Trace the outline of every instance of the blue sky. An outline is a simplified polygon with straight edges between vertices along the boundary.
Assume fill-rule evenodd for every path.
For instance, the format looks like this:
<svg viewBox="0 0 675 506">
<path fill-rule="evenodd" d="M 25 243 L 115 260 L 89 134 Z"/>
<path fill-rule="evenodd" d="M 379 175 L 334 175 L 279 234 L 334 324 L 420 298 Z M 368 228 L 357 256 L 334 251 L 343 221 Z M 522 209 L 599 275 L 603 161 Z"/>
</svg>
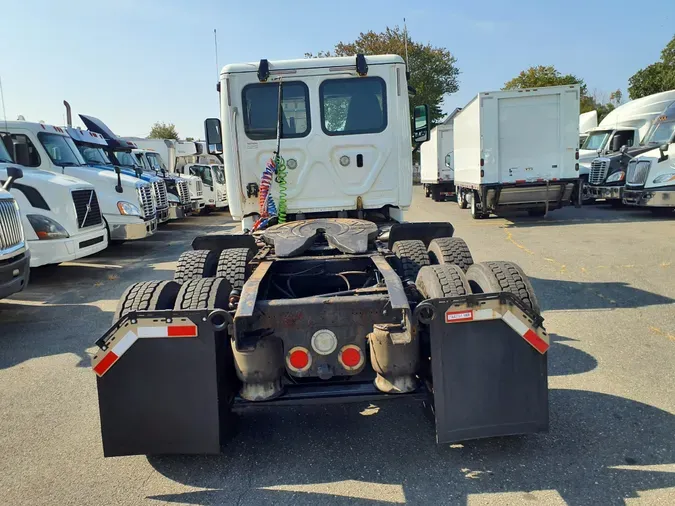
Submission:
<svg viewBox="0 0 675 506">
<path fill-rule="evenodd" d="M 74 112 L 95 115 L 107 123 L 117 134 L 146 136 L 155 120 L 175 123 L 181 136 L 202 137 L 203 118 L 217 115 L 216 70 L 212 29 L 218 29 L 219 64 L 303 57 L 304 53 L 332 49 L 336 42 L 354 40 L 361 31 L 380 30 L 406 21 L 411 38 L 447 48 L 456 56 L 461 75 L 459 92 L 445 98 L 445 112 L 468 102 L 475 93 L 501 88 L 503 83 L 531 65 L 555 65 L 562 73 L 573 73 L 584 79 L 589 88 L 607 96 L 616 88 L 626 89 L 628 78 L 637 70 L 657 60 L 663 47 L 675 33 L 673 0 L 650 0 L 648 10 L 636 11 L 634 0 L 511 0 L 450 1 L 342 0 L 333 3 L 304 0 L 271 1 L 187 0 L 117 0 L 113 2 L 70 0 L 2 0 L 13 7 L 1 6 L 0 32 L 3 42 L 0 65 L 7 117 L 11 121 L 21 114 L 28 120 L 64 124 L 63 99 L 70 101 Z"/>
</svg>

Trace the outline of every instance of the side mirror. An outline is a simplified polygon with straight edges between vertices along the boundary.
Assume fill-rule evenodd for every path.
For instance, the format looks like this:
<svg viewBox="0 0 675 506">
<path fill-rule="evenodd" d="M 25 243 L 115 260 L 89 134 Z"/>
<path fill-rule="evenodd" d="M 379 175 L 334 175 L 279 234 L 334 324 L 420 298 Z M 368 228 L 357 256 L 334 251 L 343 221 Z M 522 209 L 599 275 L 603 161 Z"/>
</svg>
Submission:
<svg viewBox="0 0 675 506">
<path fill-rule="evenodd" d="M 620 151 L 620 153 L 624 155 L 627 153 L 628 149 L 626 145 L 624 145 L 619 148 L 621 149 L 616 149 L 613 151 Z M 613 143 L 613 148 L 614 146 L 614 141 Z"/>
<path fill-rule="evenodd" d="M 21 168 L 11 166 L 7 168 L 7 179 L 5 183 L 2 188 L 6 190 L 11 189 L 13 183 L 17 180 L 23 178 L 23 172 Z"/>
<path fill-rule="evenodd" d="M 428 105 L 421 105 L 414 108 L 413 143 L 420 144 L 429 140 L 430 133 L 429 118 L 429 109 Z"/>
<path fill-rule="evenodd" d="M 612 138 L 611 146 L 610 148 L 612 152 L 616 152 L 623 148 L 621 144 L 622 140 L 619 136 L 616 136 Z"/>
<path fill-rule="evenodd" d="M 658 161 L 658 163 L 660 163 L 668 159 L 668 155 L 667 153 L 669 149 L 669 143 L 665 143 L 659 146 L 660 157 Z"/>
<path fill-rule="evenodd" d="M 217 118 L 209 118 L 205 120 L 205 133 L 207 149 L 208 153 L 216 155 L 222 154 L 223 150 L 222 132 L 221 121 Z"/>
<path fill-rule="evenodd" d="M 117 184 L 115 188 L 115 189 L 117 193 L 123 193 L 123 189 L 121 183 L 121 170 L 120 166 L 116 165 L 114 168 L 117 175 Z"/>
</svg>

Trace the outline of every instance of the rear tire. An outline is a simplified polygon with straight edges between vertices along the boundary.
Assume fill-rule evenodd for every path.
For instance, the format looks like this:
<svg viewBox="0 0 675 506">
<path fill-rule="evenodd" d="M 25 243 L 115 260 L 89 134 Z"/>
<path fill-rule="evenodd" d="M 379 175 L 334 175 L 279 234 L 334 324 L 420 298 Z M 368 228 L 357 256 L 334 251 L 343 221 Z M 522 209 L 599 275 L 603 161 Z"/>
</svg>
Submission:
<svg viewBox="0 0 675 506">
<path fill-rule="evenodd" d="M 474 263 L 467 271 L 466 276 L 471 287 L 472 293 L 484 293 L 509 292 L 519 297 L 522 302 L 537 313 L 541 313 L 541 309 L 533 288 L 529 279 L 518 265 L 512 262 L 500 261 Z"/>
<path fill-rule="evenodd" d="M 173 308 L 179 291 L 181 287 L 180 284 L 174 281 L 148 281 L 144 282 L 139 282 L 129 286 L 121 296 L 114 314 L 113 323 L 131 311 L 141 311 L 164 310 Z"/>
<path fill-rule="evenodd" d="M 464 273 L 474 263 L 471 253 L 467 245 L 463 239 L 457 237 L 436 238 L 429 243 L 428 254 L 432 264 L 449 265 L 457 265 Z"/>
<path fill-rule="evenodd" d="M 174 307 L 174 310 L 203 309 L 213 310 L 214 309 L 221 309 L 228 310 L 229 306 L 229 297 L 231 290 L 231 286 L 227 280 L 223 278 L 205 278 L 201 279 L 193 279 L 188 281 L 182 285 L 177 295 Z"/>
<path fill-rule="evenodd" d="M 440 189 L 436 186 L 432 186 L 431 193 L 432 199 L 435 203 L 436 202 L 440 201 L 441 197 L 440 196 Z"/>
<path fill-rule="evenodd" d="M 425 266 L 421 268 L 417 276 L 415 284 L 421 295 L 426 299 L 450 297 L 467 295 L 471 293 L 470 285 L 463 271 L 456 265 L 444 264 L 446 265 L 437 265 Z"/>
<path fill-rule="evenodd" d="M 180 283 L 184 283 L 190 280 L 216 276 L 218 265 L 218 254 L 209 250 L 196 250 L 192 251 L 184 252 L 179 258 L 177 267 L 174 276 L 174 280 Z"/>
<path fill-rule="evenodd" d="M 251 272 L 251 268 L 248 264 L 255 255 L 255 251 L 247 248 L 232 248 L 223 250 L 220 254 L 216 275 L 216 277 L 227 279 L 233 289 L 242 289 L 245 282 L 248 278 Z"/>
<path fill-rule="evenodd" d="M 456 196 L 458 207 L 461 209 L 466 209 L 467 207 L 467 203 L 465 198 L 464 193 L 458 190 Z"/>
<path fill-rule="evenodd" d="M 478 209 L 478 192 L 474 191 L 471 198 L 471 215 L 473 219 L 482 219 L 488 216 L 483 211 Z"/>
<path fill-rule="evenodd" d="M 424 266 L 430 266 L 430 260 L 424 243 L 420 240 L 403 240 L 401 241 L 396 241 L 392 247 L 392 251 L 399 260 L 400 269 L 399 273 L 402 279 L 406 279 L 415 280 L 420 269 Z"/>
</svg>

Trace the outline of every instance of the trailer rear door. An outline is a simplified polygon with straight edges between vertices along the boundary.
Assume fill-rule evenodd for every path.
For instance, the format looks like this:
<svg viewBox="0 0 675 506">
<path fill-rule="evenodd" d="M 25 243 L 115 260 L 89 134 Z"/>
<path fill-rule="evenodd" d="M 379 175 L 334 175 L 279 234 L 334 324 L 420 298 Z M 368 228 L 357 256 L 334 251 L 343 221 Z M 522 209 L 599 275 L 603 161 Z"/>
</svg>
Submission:
<svg viewBox="0 0 675 506">
<path fill-rule="evenodd" d="M 499 140 L 498 151 L 500 183 L 512 183 L 542 179 L 562 178 L 562 152 L 564 148 L 561 141 L 560 122 L 560 93 L 537 95 L 498 98 L 498 118 Z"/>
</svg>

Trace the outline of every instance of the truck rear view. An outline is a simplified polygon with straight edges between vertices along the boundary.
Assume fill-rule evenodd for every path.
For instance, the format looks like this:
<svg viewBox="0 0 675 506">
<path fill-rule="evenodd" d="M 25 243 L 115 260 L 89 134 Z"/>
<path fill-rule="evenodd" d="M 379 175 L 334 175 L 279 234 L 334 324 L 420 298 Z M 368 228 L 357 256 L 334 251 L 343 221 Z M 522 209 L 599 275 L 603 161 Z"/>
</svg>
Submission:
<svg viewBox="0 0 675 506">
<path fill-rule="evenodd" d="M 455 179 L 460 205 L 470 205 L 472 216 L 477 219 L 507 210 L 527 210 L 532 215 L 544 215 L 549 211 L 571 203 L 578 180 L 579 85 L 480 93 L 454 118 L 454 147 Z"/>
</svg>

